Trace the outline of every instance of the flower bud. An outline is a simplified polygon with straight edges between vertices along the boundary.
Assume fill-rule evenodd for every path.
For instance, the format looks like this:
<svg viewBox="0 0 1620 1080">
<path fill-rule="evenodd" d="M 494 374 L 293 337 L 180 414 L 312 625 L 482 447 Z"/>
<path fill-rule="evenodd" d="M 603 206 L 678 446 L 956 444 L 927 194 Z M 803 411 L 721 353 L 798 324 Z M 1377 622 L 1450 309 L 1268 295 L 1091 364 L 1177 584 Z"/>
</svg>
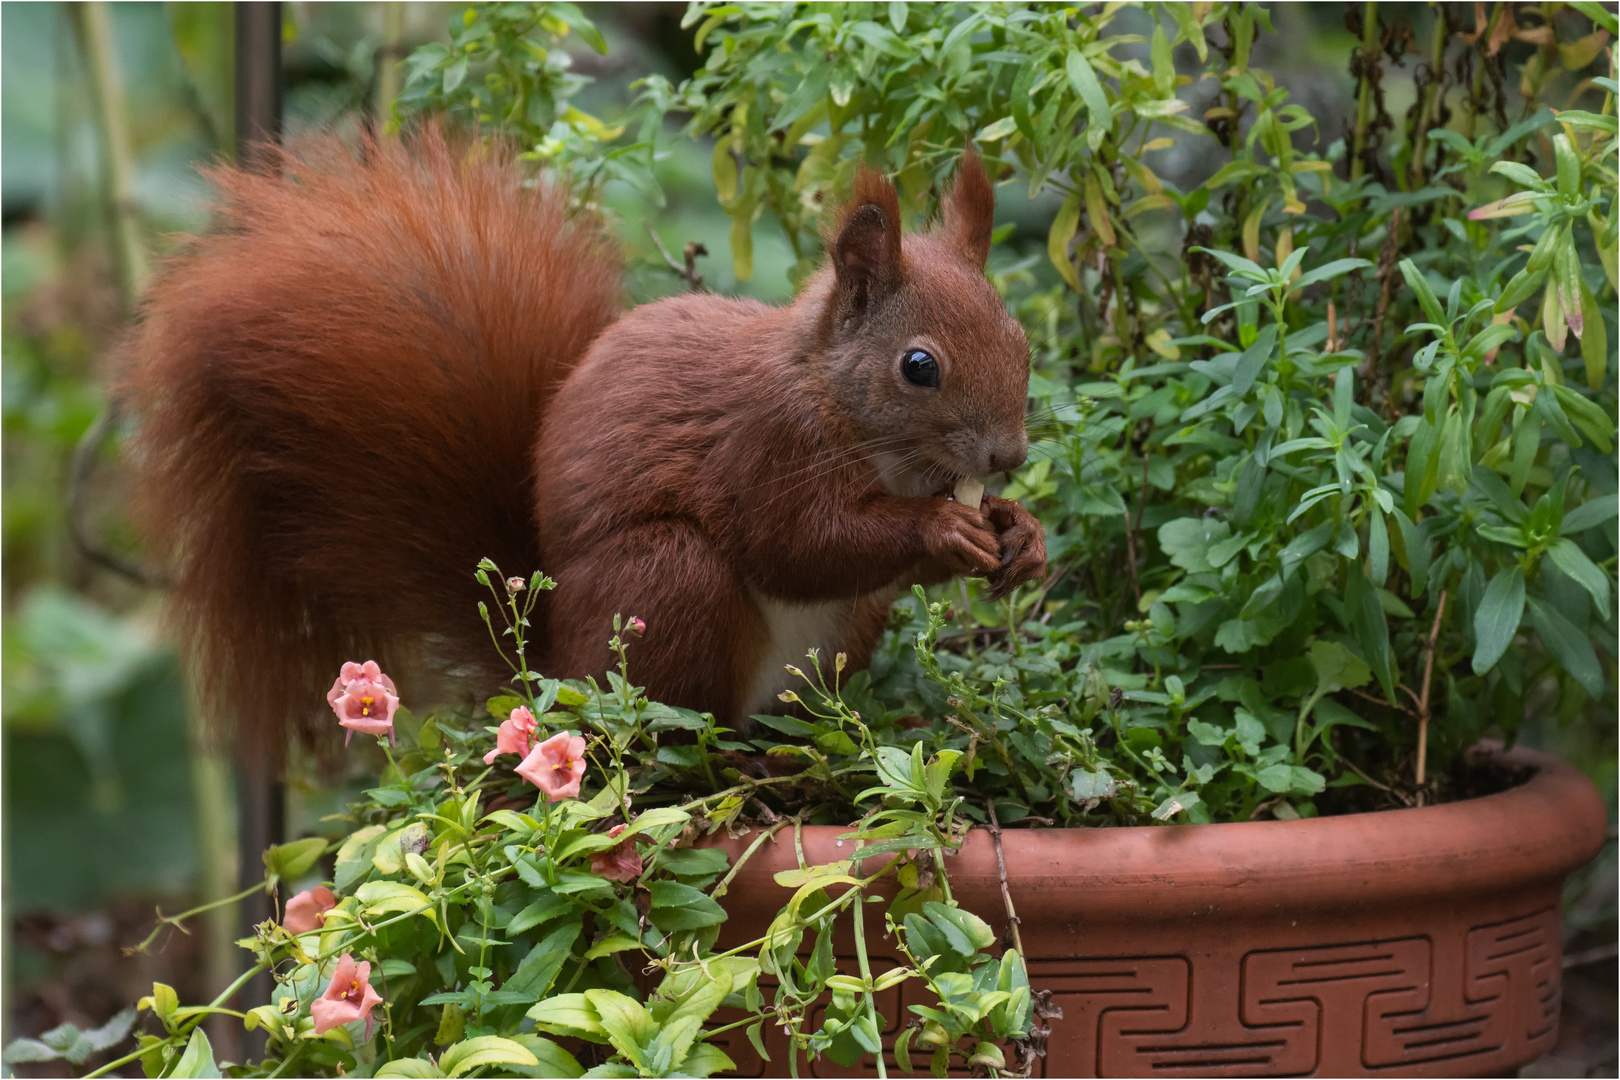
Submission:
<svg viewBox="0 0 1620 1080">
<path fill-rule="evenodd" d="M 644 634 L 646 630 L 646 623 L 639 617 L 631 616 L 625 625 L 626 630 L 639 636 Z"/>
<path fill-rule="evenodd" d="M 506 580 L 506 588 L 509 594 L 514 596 L 523 591 L 526 587 L 526 583 L 523 578 L 514 576 Z"/>
</svg>

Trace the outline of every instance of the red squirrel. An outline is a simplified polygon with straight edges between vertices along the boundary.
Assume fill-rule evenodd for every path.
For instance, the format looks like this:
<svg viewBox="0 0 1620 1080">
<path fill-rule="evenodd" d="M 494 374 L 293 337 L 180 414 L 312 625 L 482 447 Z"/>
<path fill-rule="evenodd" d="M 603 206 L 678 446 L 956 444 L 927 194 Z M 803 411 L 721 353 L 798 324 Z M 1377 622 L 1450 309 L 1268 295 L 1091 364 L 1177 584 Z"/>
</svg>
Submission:
<svg viewBox="0 0 1620 1080">
<path fill-rule="evenodd" d="M 770 709 L 811 646 L 863 668 L 900 589 L 982 574 L 998 595 L 1045 572 L 1041 526 L 1017 503 L 985 495 L 981 508 L 947 497 L 957 482 L 1013 469 L 1025 460 L 1028 344 L 985 277 L 994 192 L 976 155 L 964 155 L 937 228 L 902 238 L 896 189 L 868 170 L 827 232 L 827 262 L 785 307 L 706 294 L 676 296 L 624 310 L 619 253 L 592 218 L 570 212 L 561 186 L 526 182 L 509 149 L 460 143 L 430 127 L 406 139 L 367 140 L 355 151 L 327 138 L 282 153 L 273 176 L 218 166 L 219 225 L 170 260 L 145 299 L 124 386 L 138 413 L 137 519 L 172 566 L 172 610 L 208 709 L 231 718 L 248 753 L 277 760 L 288 729 L 316 739 L 321 689 L 344 660 L 372 657 L 418 691 L 490 677 L 494 650 L 476 609 L 475 563 L 488 555 L 507 573 L 547 572 L 558 584 L 536 607 L 531 666 L 557 678 L 602 675 L 614 613 L 639 616 L 648 628 L 631 652 L 632 674 L 654 699 L 707 712 L 733 728 Z"/>
</svg>

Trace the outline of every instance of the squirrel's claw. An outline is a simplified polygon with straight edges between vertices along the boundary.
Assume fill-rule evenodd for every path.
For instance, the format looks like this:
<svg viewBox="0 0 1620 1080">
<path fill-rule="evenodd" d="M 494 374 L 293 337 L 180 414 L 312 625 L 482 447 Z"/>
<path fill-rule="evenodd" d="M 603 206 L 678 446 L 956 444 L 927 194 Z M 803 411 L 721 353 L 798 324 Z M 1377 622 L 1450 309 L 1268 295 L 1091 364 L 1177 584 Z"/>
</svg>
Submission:
<svg viewBox="0 0 1620 1080">
<path fill-rule="evenodd" d="M 983 507 L 984 514 L 996 531 L 1000 545 L 1000 567 L 988 576 L 992 601 L 1003 598 L 1019 585 L 1044 576 L 1047 562 L 1043 530 L 1038 520 L 1026 509 L 1014 501 L 986 495 Z"/>
</svg>

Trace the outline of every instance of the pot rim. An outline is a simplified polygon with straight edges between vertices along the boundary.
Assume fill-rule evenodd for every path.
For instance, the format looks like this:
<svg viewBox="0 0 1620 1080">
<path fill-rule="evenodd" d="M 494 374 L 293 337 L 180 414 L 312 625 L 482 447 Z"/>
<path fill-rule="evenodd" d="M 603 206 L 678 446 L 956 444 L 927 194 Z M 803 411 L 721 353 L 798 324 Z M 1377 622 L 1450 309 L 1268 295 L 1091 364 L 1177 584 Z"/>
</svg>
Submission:
<svg viewBox="0 0 1620 1080">
<path fill-rule="evenodd" d="M 1556 756 L 1519 746 L 1504 752 L 1497 743 L 1478 747 L 1504 764 L 1536 769 L 1523 784 L 1490 795 L 1431 806 L 1292 820 L 1158 826 L 1010 829 L 1001 834 L 1009 889 L 1022 922 L 1037 918 L 1132 918 L 1200 912 L 1240 914 L 1412 902 L 1544 885 L 1559 880 L 1594 857 L 1606 840 L 1608 817 L 1603 800 L 1584 773 Z M 760 849 L 729 891 L 733 900 L 777 906 L 789 896 L 768 874 L 797 866 L 792 835 L 782 830 Z M 994 848 L 987 829 L 974 828 L 960 851 L 945 863 L 954 895 L 1000 893 Z M 801 836 L 809 866 L 844 859 L 853 853 L 846 826 L 805 826 Z M 990 911 L 986 898 L 973 902 L 985 917 L 1002 912 L 999 898 Z M 724 846 L 743 848 L 747 837 Z"/>
</svg>

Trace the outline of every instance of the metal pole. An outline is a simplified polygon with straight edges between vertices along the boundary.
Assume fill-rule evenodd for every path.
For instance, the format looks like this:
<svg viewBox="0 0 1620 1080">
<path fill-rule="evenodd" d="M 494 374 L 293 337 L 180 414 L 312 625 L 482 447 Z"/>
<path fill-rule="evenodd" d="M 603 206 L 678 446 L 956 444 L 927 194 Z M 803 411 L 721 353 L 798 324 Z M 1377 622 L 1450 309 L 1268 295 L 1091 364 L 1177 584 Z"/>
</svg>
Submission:
<svg viewBox="0 0 1620 1080">
<path fill-rule="evenodd" d="M 239 3 L 235 4 L 235 127 L 237 164 L 256 171 L 273 167 L 275 158 L 270 151 L 281 135 L 282 107 L 281 51 L 282 16 L 280 3 Z M 239 877 L 243 890 L 262 879 L 264 850 L 285 840 L 285 785 L 276 777 L 277 762 L 246 760 L 239 746 L 236 763 Z M 252 936 L 256 925 L 276 915 L 271 897 L 260 891 L 247 896 L 238 911 L 241 936 Z M 269 1001 L 272 980 L 263 973 L 246 985 L 241 995 L 250 1005 Z M 263 1056 L 265 1041 L 263 1030 L 245 1035 L 242 1060 Z"/>
</svg>

